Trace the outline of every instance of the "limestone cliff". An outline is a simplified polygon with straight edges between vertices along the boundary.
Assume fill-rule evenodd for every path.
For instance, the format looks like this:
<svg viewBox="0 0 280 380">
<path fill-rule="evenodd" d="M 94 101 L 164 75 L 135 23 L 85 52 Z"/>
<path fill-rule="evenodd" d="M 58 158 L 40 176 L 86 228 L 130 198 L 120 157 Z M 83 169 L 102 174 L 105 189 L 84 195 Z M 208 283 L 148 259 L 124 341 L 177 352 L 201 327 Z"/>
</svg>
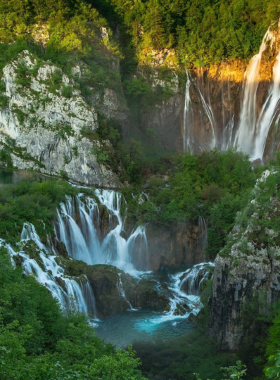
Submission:
<svg viewBox="0 0 280 380">
<path fill-rule="evenodd" d="M 1 160 L 3 164 L 8 162 L 13 168 L 38 170 L 42 173 L 50 175 L 62 176 L 81 183 L 106 187 L 116 187 L 120 185 L 116 175 L 99 163 L 95 152 L 100 143 L 98 139 L 94 140 L 87 137 L 89 133 L 93 134 L 96 130 L 98 125 L 97 114 L 95 108 L 87 104 L 81 95 L 80 91 L 75 87 L 75 81 L 67 76 L 57 67 L 48 62 L 40 61 L 27 51 L 23 51 L 16 60 L 5 66 L 3 70 L 3 82 L 4 92 L 1 96 L 0 125 Z"/>
<path fill-rule="evenodd" d="M 280 210 L 278 185 L 279 181 L 279 174 L 266 171 L 256 185 L 252 194 L 252 198 L 246 209 L 237 216 L 236 224 L 228 240 L 227 244 L 217 257 L 215 264 L 209 334 L 217 339 L 221 349 L 232 350 L 238 350 L 242 341 L 254 326 L 254 318 L 259 314 L 266 315 L 272 303 L 280 298 L 280 258 L 279 221 Z M 249 319 L 253 322 L 248 327 L 248 309 L 250 314 Z"/>
<path fill-rule="evenodd" d="M 149 250 L 149 269 L 153 270 L 157 270 L 161 268 L 177 268 L 182 266 L 191 265 L 207 261 L 208 258 L 205 252 L 207 233 L 206 226 L 196 225 L 189 223 L 183 223 L 181 224 L 176 224 L 169 228 L 161 226 L 157 226 L 149 224 L 146 229 L 146 233 Z"/>
</svg>

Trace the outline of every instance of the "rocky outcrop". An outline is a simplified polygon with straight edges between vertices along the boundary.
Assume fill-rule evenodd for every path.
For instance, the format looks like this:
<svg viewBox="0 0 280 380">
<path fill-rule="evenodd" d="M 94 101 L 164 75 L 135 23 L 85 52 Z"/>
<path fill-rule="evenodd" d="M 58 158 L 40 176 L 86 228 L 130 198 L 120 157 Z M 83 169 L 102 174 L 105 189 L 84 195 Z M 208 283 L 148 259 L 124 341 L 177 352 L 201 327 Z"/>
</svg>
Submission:
<svg viewBox="0 0 280 380">
<path fill-rule="evenodd" d="M 95 185 L 105 187 L 116 187 L 120 186 L 116 175 L 99 163 L 96 153 L 100 145 L 99 139 L 88 139 L 88 134 L 94 135 L 98 124 L 96 110 L 85 102 L 79 90 L 75 88 L 75 82 L 64 74 L 61 70 L 50 63 L 40 62 L 27 51 L 23 51 L 17 59 L 3 68 L 3 79 L 5 87 L 5 91 L 1 98 L 2 104 L 0 111 L 0 143 L 2 147 L 1 158 L 10 156 L 10 164 L 19 169 L 33 169 L 45 174 L 67 177 L 72 180 L 89 185 Z"/>
<path fill-rule="evenodd" d="M 241 343 L 254 327 L 254 320 L 259 314 L 266 315 L 271 305 L 280 298 L 280 239 L 278 226 L 280 211 L 280 204 L 277 195 L 277 184 L 279 180 L 279 174 L 266 172 L 255 187 L 252 200 L 244 211 L 238 215 L 236 224 L 225 247 L 216 258 L 213 282 L 213 290 L 210 321 L 209 326 L 209 334 L 217 339 L 221 349 L 234 351 L 239 349 Z"/>
<path fill-rule="evenodd" d="M 163 310 L 168 309 L 169 301 L 166 295 L 158 293 L 155 287 L 157 282 L 143 279 L 139 281 L 128 274 L 117 268 L 109 265 L 88 265 L 81 261 L 71 260 L 65 260 L 66 270 L 66 275 L 75 276 L 86 275 L 90 283 L 95 299 L 97 315 L 101 319 L 121 313 L 132 308 L 149 307 L 156 309 Z"/>
</svg>

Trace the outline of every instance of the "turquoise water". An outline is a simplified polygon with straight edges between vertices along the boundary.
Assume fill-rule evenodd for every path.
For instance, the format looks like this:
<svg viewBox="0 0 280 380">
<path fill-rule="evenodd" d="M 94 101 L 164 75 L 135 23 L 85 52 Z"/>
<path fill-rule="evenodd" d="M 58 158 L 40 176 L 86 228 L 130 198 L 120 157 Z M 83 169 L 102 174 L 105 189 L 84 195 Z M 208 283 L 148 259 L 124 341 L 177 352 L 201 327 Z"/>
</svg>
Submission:
<svg viewBox="0 0 280 380">
<path fill-rule="evenodd" d="M 109 343 L 113 344 L 118 348 L 124 348 L 136 341 L 152 342 L 158 339 L 165 340 L 184 334 L 193 330 L 193 326 L 188 319 L 189 313 L 182 315 L 174 315 L 171 311 L 167 312 L 150 309 L 134 309 L 107 319 L 97 322 L 96 329 L 97 336 Z M 179 273 L 178 270 L 165 270 L 147 273 L 144 277 L 152 279 L 157 281 L 159 291 L 162 286 L 171 289 L 174 284 L 174 276 Z M 197 303 L 189 303 L 194 309 Z M 190 296 L 190 301 L 194 296 Z"/>
<path fill-rule="evenodd" d="M 150 309 L 140 309 L 136 311 L 129 311 L 104 320 L 97 323 L 96 330 L 97 336 L 106 341 L 113 344 L 118 348 L 124 348 L 136 341 L 140 341 L 151 342 L 159 338 L 164 340 L 181 335 L 194 329 L 193 328 L 192 324 L 185 318 L 176 317 L 178 318 L 169 319 L 164 313 L 155 311 Z"/>
</svg>

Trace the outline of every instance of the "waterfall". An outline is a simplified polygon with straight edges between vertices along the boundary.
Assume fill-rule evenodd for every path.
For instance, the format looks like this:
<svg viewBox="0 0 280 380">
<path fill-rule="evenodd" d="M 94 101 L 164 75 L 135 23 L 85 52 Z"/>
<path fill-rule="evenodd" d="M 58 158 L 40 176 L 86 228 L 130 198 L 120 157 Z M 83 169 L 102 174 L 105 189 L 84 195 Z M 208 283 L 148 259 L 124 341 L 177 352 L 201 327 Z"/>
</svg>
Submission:
<svg viewBox="0 0 280 380">
<path fill-rule="evenodd" d="M 204 252 L 207 246 L 207 224 L 205 219 L 203 216 L 199 216 L 198 221 L 198 228 L 199 226 L 198 235 L 198 244 L 202 247 L 202 251 Z"/>
<path fill-rule="evenodd" d="M 138 309 L 134 309 L 129 301 L 127 300 L 123 286 L 121 277 L 121 273 L 118 273 L 118 280 L 117 287 L 118 289 L 120 294 L 123 298 L 128 304 L 129 305 L 129 309 L 133 311 Z"/>
<path fill-rule="evenodd" d="M 200 98 L 203 109 L 210 123 L 211 130 L 212 134 L 212 140 L 210 146 L 210 148 L 214 148 L 217 144 L 215 131 L 215 127 L 216 123 L 210 102 L 209 100 L 209 105 L 206 101 L 199 88 L 199 86 L 197 86 L 197 90 Z"/>
<path fill-rule="evenodd" d="M 190 77 L 187 71 L 186 70 L 187 81 L 186 79 L 185 94 L 184 112 L 183 119 L 183 150 L 184 152 L 188 151 L 192 153 L 191 128 L 193 120 L 193 112 L 190 95 L 190 88 L 191 82 Z"/>
<path fill-rule="evenodd" d="M 280 52 L 279 52 L 276 59 L 273 69 L 273 82 L 269 93 L 267 99 L 262 108 L 256 128 L 255 135 L 255 141 L 254 148 L 252 156 L 253 159 L 261 158 L 262 160 L 263 156 L 265 147 L 268 133 L 271 126 L 276 115 L 279 110 L 280 92 Z"/>
<path fill-rule="evenodd" d="M 209 262 L 210 263 L 203 263 L 195 265 L 190 269 L 183 273 L 178 274 L 177 276 L 179 280 L 179 289 L 184 291 L 188 294 L 193 295 L 198 295 L 200 292 L 202 285 L 209 279 L 211 275 L 210 268 L 215 266 L 214 265 L 213 263 Z"/>
<path fill-rule="evenodd" d="M 209 121 L 211 134 L 211 138 L 208 145 L 210 149 L 214 148 L 217 144 L 216 131 L 216 123 L 211 104 L 209 96 L 207 101 L 206 97 L 200 89 L 199 83 L 195 83 L 192 79 L 190 74 L 186 71 L 185 101 L 184 103 L 183 126 L 183 148 L 184 152 L 186 151 L 193 152 L 194 144 L 195 144 L 192 127 L 194 126 L 195 119 L 194 112 L 191 100 L 190 93 L 190 88 L 192 84 L 198 99 L 199 100 L 205 115 Z M 200 120 L 199 124 L 203 126 L 203 120 L 201 111 L 199 109 L 199 114 Z M 199 147 L 202 151 L 203 147 Z M 202 82 L 203 85 L 203 79 Z M 209 93 L 209 87 L 208 90 Z"/>
<path fill-rule="evenodd" d="M 268 29 L 264 36 L 258 52 L 250 61 L 245 74 L 243 82 L 241 107 L 239 115 L 234 115 L 231 110 L 234 105 L 231 100 L 230 87 L 230 73 L 228 73 L 227 83 L 222 77 L 221 92 L 222 99 L 220 113 L 215 116 L 211 103 L 209 93 L 209 84 L 203 82 L 203 75 L 202 71 L 197 78 L 196 84 L 192 79 L 190 74 L 186 71 L 185 97 L 183 119 L 183 150 L 192 152 L 207 149 L 211 149 L 217 146 L 223 151 L 233 146 L 237 147 L 245 153 L 249 155 L 252 160 L 263 159 L 269 135 L 270 152 L 266 151 L 269 155 L 279 147 L 274 145 L 279 142 L 275 136 L 277 131 L 280 111 L 280 52 L 276 58 L 273 69 L 273 74 L 271 84 L 268 93 L 262 103 L 259 96 L 261 89 L 259 90 L 260 77 L 262 60 L 263 55 L 268 46 L 272 47 L 275 42 L 275 37 L 272 31 Z M 199 101 L 200 109 L 196 110 L 190 95 L 191 84 L 196 94 L 196 102 Z M 204 114 L 209 122 L 209 132 L 207 137 L 207 131 L 203 127 L 205 123 Z M 219 126 L 223 127 L 220 134 L 218 127 Z M 219 104 L 218 104 L 215 110 L 219 110 Z"/>
<path fill-rule="evenodd" d="M 124 199 L 120 193 L 110 190 L 95 190 L 95 196 L 97 200 L 80 194 L 74 198 L 68 197 L 65 203 L 61 203 L 60 207 L 57 211 L 58 218 L 57 223 L 57 233 L 58 239 L 64 242 L 68 253 L 72 257 L 77 260 L 81 260 L 89 264 L 109 264 L 131 273 L 136 270 L 146 270 L 148 267 L 148 246 L 144 227 L 139 225 L 126 240 L 125 235 L 123 218 L 121 214 L 122 206 L 126 207 Z M 98 231 L 99 219 L 98 202 L 108 210 L 109 214 L 108 225 L 109 231 L 103 239 Z"/>
<path fill-rule="evenodd" d="M 274 38 L 269 29 L 263 39 L 258 53 L 251 60 L 245 74 L 245 79 L 243 93 L 243 99 L 240 117 L 240 121 L 234 144 L 246 153 L 250 155 L 251 159 L 263 158 L 264 151 L 267 137 L 279 104 L 280 94 L 280 55 L 277 56 L 273 69 L 273 80 L 271 88 L 265 102 L 264 103 L 259 116 L 257 112 L 257 92 L 259 83 L 261 59 L 263 53 L 267 47 L 268 40 L 273 44 Z"/>
<path fill-rule="evenodd" d="M 232 115 L 229 120 L 226 126 L 223 130 L 222 139 L 221 149 L 222 151 L 226 151 L 228 149 L 232 146 L 233 146 L 233 132 L 235 123 L 234 119 L 234 115 Z"/>
<path fill-rule="evenodd" d="M 18 244 L 20 251 L 15 251 L 9 244 L 5 244 L 4 240 L 0 240 L 0 245 L 6 248 L 14 265 L 14 256 L 18 256 L 21 258 L 23 271 L 26 275 L 34 275 L 37 281 L 49 290 L 53 297 L 57 299 L 63 308 L 75 307 L 78 311 L 91 315 L 96 319 L 96 313 L 94 297 L 89 283 L 87 279 L 84 275 L 74 279 L 69 277 L 64 274 L 64 268 L 58 264 L 58 257 L 52 249 L 50 242 L 48 247 L 43 244 L 34 227 L 31 223 L 24 223 L 21 235 L 21 240 Z M 36 259 L 31 257 L 26 253 L 31 249 Z"/>
</svg>

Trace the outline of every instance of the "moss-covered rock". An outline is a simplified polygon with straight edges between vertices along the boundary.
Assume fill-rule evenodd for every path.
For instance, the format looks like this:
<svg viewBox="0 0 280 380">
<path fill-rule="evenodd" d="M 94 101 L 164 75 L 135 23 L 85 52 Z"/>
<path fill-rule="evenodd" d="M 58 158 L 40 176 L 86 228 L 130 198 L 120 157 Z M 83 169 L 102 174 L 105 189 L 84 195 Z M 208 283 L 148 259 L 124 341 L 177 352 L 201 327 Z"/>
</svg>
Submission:
<svg viewBox="0 0 280 380">
<path fill-rule="evenodd" d="M 156 283 L 154 281 L 143 279 L 139 281 L 116 267 L 109 265 L 87 265 L 85 262 L 68 259 L 62 259 L 65 266 L 65 273 L 70 276 L 79 276 L 83 274 L 87 276 L 93 291 L 95 298 L 97 313 L 99 318 L 109 317 L 128 310 L 131 306 L 135 308 L 142 307 L 149 307 L 163 310 L 167 309 L 169 302 L 168 297 L 163 294 L 159 294 L 155 287 Z"/>
</svg>

